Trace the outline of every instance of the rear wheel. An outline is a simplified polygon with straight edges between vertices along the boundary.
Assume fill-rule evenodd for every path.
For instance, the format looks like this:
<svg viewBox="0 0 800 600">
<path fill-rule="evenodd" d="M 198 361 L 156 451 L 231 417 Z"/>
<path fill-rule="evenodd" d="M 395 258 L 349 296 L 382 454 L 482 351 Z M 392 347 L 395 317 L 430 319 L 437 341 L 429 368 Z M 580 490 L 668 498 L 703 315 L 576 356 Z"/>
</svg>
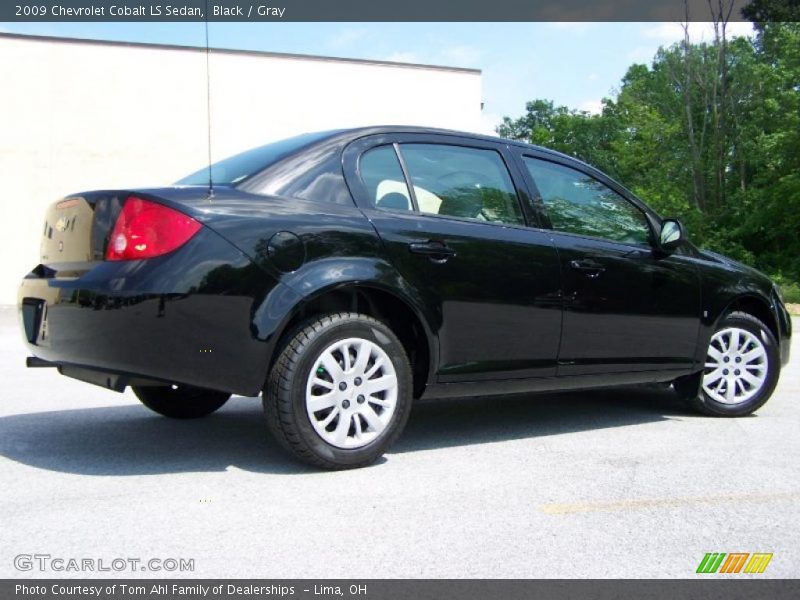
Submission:
<svg viewBox="0 0 800 600">
<path fill-rule="evenodd" d="M 750 414 L 765 404 L 772 394 L 778 381 L 780 366 L 778 349 L 774 336 L 766 325 L 751 315 L 740 312 L 732 312 L 722 319 L 710 341 L 704 371 L 675 382 L 675 389 L 689 401 L 693 408 L 705 414 L 716 416 L 741 416 Z"/>
<path fill-rule="evenodd" d="M 411 368 L 402 344 L 386 325 L 368 316 L 352 313 L 338 313 L 317 318 L 300 328 L 283 349 L 272 370 L 263 398 L 266 419 L 269 429 L 282 446 L 302 461 L 322 468 L 340 469 L 364 466 L 373 462 L 386 451 L 399 435 L 405 425 L 410 411 L 412 382 Z"/>
<path fill-rule="evenodd" d="M 133 386 L 132 388 L 135 394 L 144 405 L 156 413 L 172 418 L 185 419 L 204 417 L 214 412 L 223 406 L 231 395 L 227 393 L 187 386 L 167 386 Z"/>
</svg>

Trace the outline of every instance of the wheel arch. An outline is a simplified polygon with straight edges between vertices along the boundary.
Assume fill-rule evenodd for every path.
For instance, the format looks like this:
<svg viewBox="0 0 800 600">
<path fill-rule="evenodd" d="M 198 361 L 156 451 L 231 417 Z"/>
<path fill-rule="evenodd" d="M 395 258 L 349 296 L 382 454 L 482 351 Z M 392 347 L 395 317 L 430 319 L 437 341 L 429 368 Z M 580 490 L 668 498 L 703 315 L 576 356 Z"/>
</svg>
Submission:
<svg viewBox="0 0 800 600">
<path fill-rule="evenodd" d="M 765 324 L 778 342 L 782 339 L 779 327 L 770 299 L 751 289 L 743 290 L 738 289 L 709 308 L 710 315 L 704 315 L 701 326 L 695 358 L 695 371 L 700 372 L 704 363 L 708 346 L 714 333 L 718 328 L 721 321 L 727 314 L 738 311 L 747 313 L 757 318 Z"/>
<path fill-rule="evenodd" d="M 721 331 L 721 322 L 729 316 L 748 323 L 753 328 L 758 322 L 771 331 L 776 341 L 766 353 L 773 352 L 778 364 L 767 362 L 756 388 L 749 377 L 750 384 L 748 388 L 734 385 L 733 380 L 728 380 L 725 390 L 725 399 L 715 396 L 712 390 L 703 387 L 706 372 L 703 368 L 690 376 L 679 378 L 673 382 L 676 390 L 694 409 L 703 414 L 720 417 L 732 417 L 750 414 L 761 407 L 771 396 L 777 383 L 780 369 L 780 325 L 772 303 L 757 294 L 745 293 L 732 298 L 715 317 L 709 329 L 709 336 L 703 351 L 704 361 L 701 366 L 712 367 L 712 372 L 717 372 L 721 369 L 737 369 L 729 375 L 739 381 L 739 365 L 724 365 L 720 356 L 710 366 L 705 358 L 708 346 L 716 331 Z M 717 374 L 713 381 L 730 374 L 728 370 L 722 370 L 722 374 Z M 723 342 L 721 350 L 726 351 L 731 347 Z M 733 349 L 737 353 L 742 351 L 739 345 Z M 747 359 L 744 366 L 750 365 L 750 359 Z M 737 355 L 736 362 L 740 361 L 741 357 Z M 724 358 L 726 362 L 734 359 Z"/>
<path fill-rule="evenodd" d="M 743 312 L 749 314 L 763 322 L 769 329 L 777 341 L 781 337 L 777 322 L 769 300 L 760 296 L 750 293 L 746 293 L 737 296 L 731 300 L 716 318 L 713 329 L 716 330 L 719 323 L 726 315 L 732 312 Z"/>
<path fill-rule="evenodd" d="M 428 320 L 416 302 L 396 289 L 378 281 L 351 280 L 322 286 L 303 296 L 288 313 L 275 333 L 276 341 L 265 376 L 266 380 L 284 345 L 302 323 L 317 315 L 338 312 L 356 312 L 370 316 L 384 322 L 398 337 L 402 343 L 412 366 L 414 386 L 413 395 L 416 399 L 421 396 L 427 384 L 431 382 L 436 372 L 436 363 L 438 355 L 438 344 Z"/>
</svg>

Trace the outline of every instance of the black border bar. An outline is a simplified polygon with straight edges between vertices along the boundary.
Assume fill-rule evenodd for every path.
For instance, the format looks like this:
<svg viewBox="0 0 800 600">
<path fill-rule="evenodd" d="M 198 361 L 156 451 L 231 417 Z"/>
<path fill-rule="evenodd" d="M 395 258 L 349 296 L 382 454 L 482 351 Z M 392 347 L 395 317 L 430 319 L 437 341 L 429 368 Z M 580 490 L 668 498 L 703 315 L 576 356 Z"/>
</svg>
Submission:
<svg viewBox="0 0 800 600">
<path fill-rule="evenodd" d="M 701 576 L 685 580 L 410 580 L 293 580 L 127 579 L 0 580 L 0 597 L 5 599 L 100 600 L 230 600 L 263 599 L 322 600 L 529 600 L 535 598 L 550 600 L 588 598 L 596 600 L 614 600 L 625 598 L 656 600 L 700 599 L 749 600 L 766 597 L 771 600 L 796 599 L 800 594 L 800 580 L 760 579 L 733 575 L 726 578 L 705 579 Z M 145 594 L 133 593 L 122 586 L 143 586 Z M 40 588 L 44 593 L 29 592 L 35 587 Z M 181 594 L 174 586 L 190 592 Z M 21 592 L 19 586 L 24 586 L 28 592 Z"/>
<path fill-rule="evenodd" d="M 93 21 L 122 22 L 207 21 L 214 22 L 277 22 L 282 21 L 305 22 L 447 22 L 576 21 L 585 22 L 662 21 L 715 21 L 712 10 L 718 13 L 722 10 L 729 21 L 743 21 L 742 10 L 751 0 L 401 0 L 84 0 L 3 0 L 0 4 L 0 21 L 15 22 L 89 22 Z"/>
</svg>

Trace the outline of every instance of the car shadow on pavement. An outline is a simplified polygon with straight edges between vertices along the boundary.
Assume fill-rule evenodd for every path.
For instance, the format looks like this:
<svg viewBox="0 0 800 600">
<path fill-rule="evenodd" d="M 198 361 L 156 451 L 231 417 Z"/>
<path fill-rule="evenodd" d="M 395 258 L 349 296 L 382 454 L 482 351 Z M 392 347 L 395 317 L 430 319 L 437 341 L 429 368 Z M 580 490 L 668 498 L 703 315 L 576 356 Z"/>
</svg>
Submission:
<svg viewBox="0 0 800 600">
<path fill-rule="evenodd" d="M 313 468 L 302 465 L 285 455 L 267 433 L 261 413 L 261 404 L 256 398 L 233 398 L 221 411 L 203 419 L 180 421 L 157 416 L 140 405 L 115 406 L 20 414 L 0 418 L 0 455 L 8 459 L 38 468 L 81 475 L 120 476 L 181 472 L 224 471 L 230 466 L 254 472 L 290 474 L 315 472 Z M 671 391 L 651 389 L 624 389 L 565 394 L 466 399 L 420 402 L 413 410 L 407 428 L 388 455 L 405 452 L 546 436 L 578 431 L 627 426 L 679 417 L 688 413 Z"/>
<path fill-rule="evenodd" d="M 693 414 L 670 388 L 632 387 L 551 394 L 504 396 L 420 402 L 415 406 L 405 432 L 394 446 L 391 452 L 408 452 L 478 443 L 487 443 L 526 438 L 542 437 L 581 431 L 630 426 L 688 416 Z"/>
</svg>

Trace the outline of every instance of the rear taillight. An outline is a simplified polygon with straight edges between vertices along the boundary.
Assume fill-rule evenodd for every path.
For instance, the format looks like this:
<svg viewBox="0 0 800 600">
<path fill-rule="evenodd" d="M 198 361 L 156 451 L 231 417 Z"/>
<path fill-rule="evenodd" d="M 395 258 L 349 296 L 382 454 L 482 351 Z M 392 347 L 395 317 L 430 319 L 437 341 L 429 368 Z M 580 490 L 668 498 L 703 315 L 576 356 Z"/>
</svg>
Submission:
<svg viewBox="0 0 800 600">
<path fill-rule="evenodd" d="M 132 196 L 126 199 L 113 229 L 105 256 L 106 260 L 114 261 L 150 258 L 168 253 L 183 245 L 199 231 L 201 224 L 192 218 L 180 212 L 157 203 Z"/>
</svg>

